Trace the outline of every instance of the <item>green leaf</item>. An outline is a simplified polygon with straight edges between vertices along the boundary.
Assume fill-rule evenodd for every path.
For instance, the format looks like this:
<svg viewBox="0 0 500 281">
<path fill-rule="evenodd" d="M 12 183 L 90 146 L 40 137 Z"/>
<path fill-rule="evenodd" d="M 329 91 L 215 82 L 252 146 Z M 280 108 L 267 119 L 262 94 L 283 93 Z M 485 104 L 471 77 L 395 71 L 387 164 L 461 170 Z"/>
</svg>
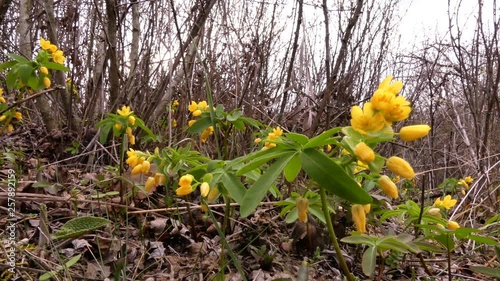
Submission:
<svg viewBox="0 0 500 281">
<path fill-rule="evenodd" d="M 488 237 L 479 236 L 475 235 L 469 235 L 467 238 L 475 241 L 482 244 L 492 245 L 496 246 L 500 246 L 500 243 L 493 239 Z"/>
<path fill-rule="evenodd" d="M 322 207 L 316 206 L 310 206 L 309 208 L 309 212 L 314 216 L 320 220 L 323 224 L 326 224 L 326 221 L 325 216 L 321 208 Z"/>
<path fill-rule="evenodd" d="M 285 134 L 287 138 L 288 138 L 302 145 L 306 144 L 309 140 L 310 139 L 306 136 L 302 134 L 294 133 L 289 133 Z"/>
<path fill-rule="evenodd" d="M 287 215 L 285 219 L 285 222 L 288 224 L 295 222 L 298 218 L 298 213 L 297 209 L 293 206 L 294 207 Z"/>
<path fill-rule="evenodd" d="M 392 237 L 386 237 L 381 239 L 377 242 L 377 246 L 383 249 L 389 249 L 402 253 L 409 253 L 409 249 L 407 245 L 406 244 L 399 241 Z"/>
<path fill-rule="evenodd" d="M 300 171 L 302 166 L 301 165 L 300 157 L 299 153 L 296 153 L 293 157 L 288 163 L 285 167 L 284 170 L 285 179 L 289 182 L 293 182 L 296 178 Z"/>
<path fill-rule="evenodd" d="M 227 121 L 231 122 L 236 121 L 241 115 L 242 117 L 242 112 L 238 110 L 231 114 L 228 114 L 226 117 Z"/>
<path fill-rule="evenodd" d="M 19 75 L 23 83 L 28 84 L 28 81 L 31 76 L 32 76 L 34 68 L 28 63 L 24 64 L 23 62 L 23 64 L 19 64 Z"/>
<path fill-rule="evenodd" d="M 363 189 L 359 187 L 358 183 L 351 178 L 341 167 L 341 166 L 330 159 L 325 154 L 314 149 L 305 149 L 300 155 L 303 168 L 308 175 L 328 191 L 353 203 L 362 204 L 367 204 L 372 202 L 371 196 Z"/>
<path fill-rule="evenodd" d="M 5 62 L 1 64 L 0 65 L 0 70 L 2 69 L 11 68 L 18 63 L 17 61 L 13 60 L 11 61 Z"/>
<path fill-rule="evenodd" d="M 110 223 L 108 219 L 97 217 L 88 216 L 86 217 L 77 217 L 70 220 L 63 225 L 59 231 L 53 234 L 52 239 L 56 239 L 75 238 L 80 236 L 88 232 L 95 230 L 104 226 Z"/>
<path fill-rule="evenodd" d="M 372 246 L 370 246 L 364 253 L 362 257 L 362 269 L 364 274 L 371 278 L 375 269 L 377 252 L 376 247 Z"/>
<path fill-rule="evenodd" d="M 328 130 L 313 138 L 307 143 L 304 145 L 304 149 L 309 148 L 313 148 L 324 145 L 324 141 L 332 136 L 332 135 L 337 133 L 340 132 L 341 128 L 334 128 L 329 130 Z"/>
<path fill-rule="evenodd" d="M 341 239 L 341 242 L 353 244 L 362 244 L 371 246 L 375 246 L 377 238 L 373 238 L 369 236 L 363 235 L 351 235 L 353 236 L 348 236 Z"/>
<path fill-rule="evenodd" d="M 274 148 L 271 150 L 266 150 L 264 154 L 255 157 L 248 163 L 242 166 L 236 173 L 237 177 L 258 168 L 263 165 L 263 164 L 268 162 L 273 159 L 283 157 L 281 156 L 288 155 L 295 152 L 293 150 L 293 152 L 289 150 L 278 150 Z"/>
<path fill-rule="evenodd" d="M 500 268 L 493 268 L 481 266 L 471 266 L 471 268 L 472 270 L 485 275 L 496 278 L 500 278 Z"/>
<path fill-rule="evenodd" d="M 385 164 L 385 159 L 379 155 L 377 154 L 375 154 L 375 160 L 371 162 L 368 164 L 369 168 L 372 173 L 380 173 L 380 171 L 384 168 Z"/>
<path fill-rule="evenodd" d="M 18 69 L 17 67 L 12 69 L 7 73 L 6 80 L 6 82 L 7 88 L 12 89 L 16 86 L 16 82 L 18 78 Z"/>
<path fill-rule="evenodd" d="M 11 58 L 20 63 L 26 63 L 31 61 L 29 60 L 23 56 L 15 54 L 7 54 L 7 56 Z"/>
<path fill-rule="evenodd" d="M 210 119 L 210 117 L 204 117 L 197 120 L 196 121 L 188 130 L 189 133 L 194 134 L 200 133 L 205 129 L 212 125 L 212 123 Z"/>
<path fill-rule="evenodd" d="M 221 175 L 221 181 L 231 197 L 239 204 L 242 204 L 243 199 L 247 190 L 245 187 L 237 177 L 233 174 L 227 173 L 226 172 Z"/>
<path fill-rule="evenodd" d="M 70 70 L 68 68 L 61 64 L 56 63 L 52 62 L 46 62 L 42 64 L 49 69 L 57 70 L 67 72 Z"/>
<path fill-rule="evenodd" d="M 44 280 L 48 280 L 53 277 L 55 276 L 55 274 L 59 272 L 65 268 L 68 268 L 75 264 L 80 260 L 81 256 L 81 254 L 78 255 L 73 257 L 65 263 L 64 267 L 62 266 L 59 267 L 55 270 L 57 271 L 52 271 L 45 273 L 39 277 L 39 280 L 43 281 Z"/>
<path fill-rule="evenodd" d="M 252 213 L 260 203 L 268 191 L 271 186 L 275 181 L 282 171 L 286 165 L 294 155 L 294 152 L 288 152 L 288 154 L 283 156 L 270 166 L 267 170 L 247 191 L 243 199 L 240 209 L 240 214 L 242 218 L 246 217 Z"/>
</svg>

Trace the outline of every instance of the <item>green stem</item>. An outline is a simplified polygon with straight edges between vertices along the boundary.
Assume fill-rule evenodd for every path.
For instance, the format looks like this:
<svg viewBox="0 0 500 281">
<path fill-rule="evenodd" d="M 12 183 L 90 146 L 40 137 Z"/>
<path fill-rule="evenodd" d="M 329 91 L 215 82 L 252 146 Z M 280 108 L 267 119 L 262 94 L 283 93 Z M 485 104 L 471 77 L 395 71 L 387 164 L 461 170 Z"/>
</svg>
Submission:
<svg viewBox="0 0 500 281">
<path fill-rule="evenodd" d="M 230 200 L 228 196 L 222 195 L 224 196 L 225 206 L 225 211 L 223 223 L 223 230 L 224 234 L 232 233 L 231 232 L 229 221 L 231 208 Z"/>
<path fill-rule="evenodd" d="M 320 193 L 322 205 L 322 209 L 325 216 L 326 221 L 329 234 L 336 253 L 341 267 L 344 272 L 346 276 L 348 281 L 354 281 L 354 279 L 350 272 L 348 267 L 343 256 L 336 236 L 334 231 L 333 226 L 328 208 L 327 202 L 326 193 L 324 188 L 320 186 Z"/>
</svg>

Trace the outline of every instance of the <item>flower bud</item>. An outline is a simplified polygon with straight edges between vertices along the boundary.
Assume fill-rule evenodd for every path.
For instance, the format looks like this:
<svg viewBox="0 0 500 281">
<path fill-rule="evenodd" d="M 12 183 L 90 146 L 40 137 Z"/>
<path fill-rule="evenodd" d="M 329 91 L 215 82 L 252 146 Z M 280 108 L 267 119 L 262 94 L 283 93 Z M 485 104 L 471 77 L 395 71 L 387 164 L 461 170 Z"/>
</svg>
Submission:
<svg viewBox="0 0 500 281">
<path fill-rule="evenodd" d="M 41 67 L 40 68 L 40 73 L 42 73 L 44 75 L 48 75 L 49 73 L 47 67 L 43 66 Z"/>
<path fill-rule="evenodd" d="M 455 230 L 461 227 L 460 226 L 457 222 L 451 220 L 449 221 L 448 222 L 448 229 L 453 230 Z"/>
<path fill-rule="evenodd" d="M 413 179 L 415 176 L 414 170 L 408 162 L 401 158 L 396 156 L 392 156 L 387 160 L 386 165 L 389 170 L 396 174 L 409 180 Z"/>
<path fill-rule="evenodd" d="M 157 185 L 162 185 L 164 184 L 166 180 L 166 176 L 162 173 L 156 173 L 154 177 L 155 183 Z"/>
<path fill-rule="evenodd" d="M 427 136 L 428 134 L 431 129 L 431 127 L 427 125 L 414 125 L 410 126 L 406 126 L 402 128 L 401 129 L 399 133 L 400 138 L 403 140 L 408 142 L 411 141 Z"/>
<path fill-rule="evenodd" d="M 309 208 L 309 202 L 307 198 L 302 197 L 298 197 L 296 200 L 296 206 L 298 214 L 298 218 L 300 222 L 307 222 L 307 215 Z"/>
<path fill-rule="evenodd" d="M 208 182 L 203 182 L 200 187 L 200 192 L 202 197 L 207 197 L 207 194 L 208 196 L 210 190 L 210 186 L 209 186 Z"/>
<path fill-rule="evenodd" d="M 357 204 L 353 204 L 351 208 L 351 214 L 357 230 L 358 231 L 362 233 L 366 232 L 366 214 L 363 205 Z"/>
<path fill-rule="evenodd" d="M 44 77 L 43 79 L 43 83 L 46 88 L 49 88 L 51 85 L 51 81 L 48 77 Z"/>
<path fill-rule="evenodd" d="M 396 199 L 398 198 L 398 190 L 396 185 L 395 184 L 388 176 L 384 175 L 377 180 L 377 182 L 385 194 L 391 198 Z"/>
<path fill-rule="evenodd" d="M 434 207 L 432 208 L 427 211 L 429 215 L 439 217 L 441 217 L 440 209 L 438 208 Z"/>
<path fill-rule="evenodd" d="M 151 177 L 148 177 L 148 178 L 145 183 L 145 190 L 149 192 L 155 185 L 155 178 Z"/>
<path fill-rule="evenodd" d="M 369 163 L 375 160 L 375 156 L 374 152 L 366 143 L 362 142 L 361 142 L 357 144 L 354 149 L 354 152 L 358 159 L 365 163 Z"/>
<path fill-rule="evenodd" d="M 140 171 L 144 174 L 147 174 L 149 172 L 150 168 L 150 163 L 149 161 L 145 161 L 141 164 L 142 166 L 142 170 Z"/>
</svg>

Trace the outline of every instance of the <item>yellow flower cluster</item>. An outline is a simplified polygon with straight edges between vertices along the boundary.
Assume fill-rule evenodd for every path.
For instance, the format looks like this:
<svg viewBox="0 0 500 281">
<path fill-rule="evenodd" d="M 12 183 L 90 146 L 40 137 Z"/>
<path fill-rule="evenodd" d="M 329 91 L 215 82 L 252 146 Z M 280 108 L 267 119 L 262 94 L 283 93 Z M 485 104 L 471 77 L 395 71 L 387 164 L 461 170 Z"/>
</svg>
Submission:
<svg viewBox="0 0 500 281">
<path fill-rule="evenodd" d="M 126 162 L 132 169 L 132 170 L 131 174 L 134 175 L 142 173 L 142 174 L 146 174 L 149 172 L 150 166 L 150 162 L 146 160 L 146 155 L 140 151 L 137 151 L 131 148 L 130 147 L 128 152 L 127 150 L 127 158 Z"/>
<path fill-rule="evenodd" d="M 463 179 L 460 179 L 457 184 L 462 186 L 466 189 L 464 191 L 462 188 L 462 194 L 465 195 L 467 190 L 469 189 L 469 185 L 475 180 L 470 176 L 468 176 Z"/>
<path fill-rule="evenodd" d="M 117 109 L 117 113 L 121 116 L 126 118 L 127 128 L 126 126 L 125 133 L 127 134 L 129 141 L 130 144 L 133 145 L 135 144 L 135 136 L 134 136 L 132 131 L 132 127 L 129 126 L 135 126 L 136 118 L 132 115 L 133 113 L 130 108 L 131 107 L 123 105 L 121 109 Z M 116 123 L 115 126 L 116 130 L 121 130 L 122 128 L 122 123 Z"/>
<path fill-rule="evenodd" d="M 51 43 L 49 40 L 45 40 L 44 38 L 40 38 L 40 45 L 42 49 L 47 51 L 50 53 L 51 53 L 53 61 L 56 63 L 60 64 L 64 64 L 64 63 L 66 59 L 64 55 L 63 56 L 63 51 L 58 49 L 56 45 L 52 44 Z"/>
<path fill-rule="evenodd" d="M 203 112 L 207 112 L 210 109 L 207 102 L 205 101 L 201 101 L 198 103 L 194 102 L 196 101 L 191 101 L 191 103 L 188 107 L 188 109 L 191 113 L 193 117 L 197 117 L 201 116 Z"/>
<path fill-rule="evenodd" d="M 283 130 L 278 126 L 275 128 L 273 128 L 273 131 L 269 133 L 268 132 L 267 140 L 271 140 L 272 141 L 277 140 L 282 136 L 283 132 Z M 264 146 L 263 149 L 267 149 L 271 148 L 276 147 L 276 143 L 270 142 L 264 142 Z"/>
<path fill-rule="evenodd" d="M 9 133 L 13 131 L 14 129 L 13 125 L 9 122 L 14 118 L 18 121 L 22 121 L 23 117 L 21 112 L 10 110 L 12 111 L 8 111 L 0 116 L 0 123 L 5 122 L 2 126 L 2 127 L 6 126 L 6 129 Z M 6 103 L 6 99 L 3 96 L 4 91 L 3 88 L 0 88 L 0 103 Z M 3 132 L 3 130 L 0 131 L 1 132 Z"/>
<path fill-rule="evenodd" d="M 191 103 L 188 107 L 188 109 L 191 113 L 193 117 L 197 117 L 201 116 L 203 112 L 207 112 L 211 109 L 206 101 L 201 101 L 198 103 L 194 102 L 196 101 L 191 101 Z M 207 141 L 209 136 L 213 134 L 214 130 L 214 126 L 209 126 L 208 128 L 204 129 L 200 135 L 200 140 L 204 143 Z M 193 119 L 188 121 L 188 126 L 190 127 L 197 121 Z M 178 106 L 178 101 L 177 104 Z"/>
<path fill-rule="evenodd" d="M 154 177 L 148 177 L 148 178 L 145 183 L 145 190 L 149 192 L 151 191 L 153 187 L 164 184 L 166 180 L 166 176 L 164 174 L 160 173 L 156 173 Z"/>
</svg>

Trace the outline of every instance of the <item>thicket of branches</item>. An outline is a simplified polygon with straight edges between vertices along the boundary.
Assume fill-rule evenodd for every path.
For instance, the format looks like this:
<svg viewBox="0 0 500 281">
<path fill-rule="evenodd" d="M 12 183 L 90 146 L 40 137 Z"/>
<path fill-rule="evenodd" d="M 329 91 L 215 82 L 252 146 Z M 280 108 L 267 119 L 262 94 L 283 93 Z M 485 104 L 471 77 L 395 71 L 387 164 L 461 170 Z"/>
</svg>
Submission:
<svg viewBox="0 0 500 281">
<path fill-rule="evenodd" d="M 181 139 L 183 135 L 168 133 L 172 119 L 176 119 L 179 126 L 187 126 L 187 114 L 183 110 L 172 117 L 168 106 L 176 98 L 185 109 L 191 100 L 205 99 L 208 82 L 217 104 L 224 104 L 226 108 L 242 107 L 245 114 L 271 125 L 278 124 L 289 130 L 306 132 L 311 135 L 332 126 L 349 124 L 351 105 L 363 102 L 386 75 L 391 74 L 405 83 L 404 95 L 414 104 L 413 123 L 428 123 L 433 127 L 431 137 L 406 156 L 421 171 L 427 171 L 424 183 L 433 189 L 446 178 L 470 175 L 481 176 L 479 185 L 498 190 L 500 151 L 499 141 L 500 127 L 495 125 L 500 116 L 499 86 L 500 82 L 499 26 L 498 7 L 495 0 L 492 10 L 482 10 L 484 0 L 477 0 L 477 8 L 470 16 L 476 19 L 473 41 L 463 41 L 459 17 L 455 16 L 462 7 L 450 5 L 448 34 L 439 39 L 431 39 L 409 52 L 398 49 L 397 28 L 400 18 L 397 12 L 398 0 L 304 1 L 225 1 L 207 0 L 187 1 L 163 0 L 159 1 L 87 0 L 1 0 L 0 10 L 2 61 L 7 60 L 5 53 L 20 53 L 31 58 L 40 37 L 47 38 L 65 52 L 70 73 L 54 77 L 54 83 L 66 86 L 66 90 L 58 90 L 24 105 L 29 112 L 29 122 L 42 124 L 47 133 L 55 129 L 75 130 L 80 140 L 106 114 L 124 104 L 128 105 L 158 133 L 163 134 L 168 143 Z M 398 145 L 384 148 L 398 151 Z"/>
</svg>

